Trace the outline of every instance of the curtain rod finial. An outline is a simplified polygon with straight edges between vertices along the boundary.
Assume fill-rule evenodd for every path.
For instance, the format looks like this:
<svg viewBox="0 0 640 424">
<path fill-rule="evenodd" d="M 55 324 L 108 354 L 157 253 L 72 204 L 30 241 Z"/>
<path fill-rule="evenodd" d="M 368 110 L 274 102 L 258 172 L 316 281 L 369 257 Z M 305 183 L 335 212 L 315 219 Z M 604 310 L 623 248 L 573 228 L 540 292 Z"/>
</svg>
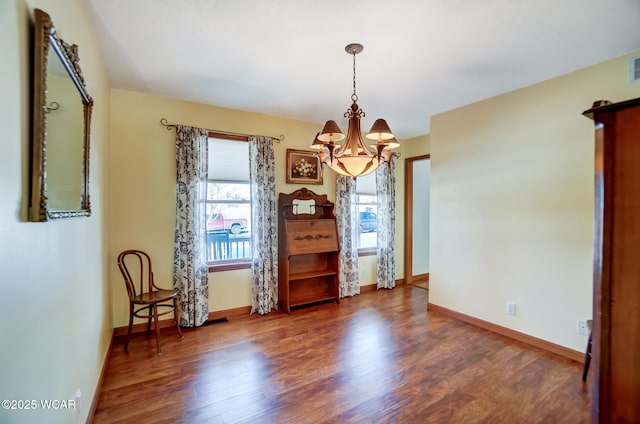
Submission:
<svg viewBox="0 0 640 424">
<path fill-rule="evenodd" d="M 172 128 L 176 128 L 176 125 L 167 123 L 169 122 L 166 120 L 168 119 L 162 118 L 160 120 L 161 125 L 165 126 L 167 130 L 171 130 Z"/>
</svg>

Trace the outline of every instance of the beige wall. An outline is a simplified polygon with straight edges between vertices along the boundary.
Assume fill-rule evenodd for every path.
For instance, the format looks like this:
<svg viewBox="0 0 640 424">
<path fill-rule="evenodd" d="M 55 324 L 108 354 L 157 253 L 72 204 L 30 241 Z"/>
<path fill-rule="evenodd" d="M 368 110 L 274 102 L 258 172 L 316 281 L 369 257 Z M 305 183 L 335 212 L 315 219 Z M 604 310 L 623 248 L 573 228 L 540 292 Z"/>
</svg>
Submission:
<svg viewBox="0 0 640 424">
<path fill-rule="evenodd" d="M 430 134 L 427 134 L 412 138 L 402 142 L 402 159 L 411 158 L 424 155 L 430 154 Z"/>
<path fill-rule="evenodd" d="M 118 252 L 128 248 L 138 248 L 148 251 L 153 258 L 156 278 L 163 286 L 170 287 L 172 283 L 173 237 L 175 222 L 175 130 L 168 131 L 158 122 L 164 117 L 170 122 L 232 132 L 278 136 L 284 133 L 286 140 L 274 144 L 277 174 L 275 191 L 289 193 L 303 186 L 285 183 L 286 148 L 306 149 L 322 124 L 304 122 L 132 92 L 115 89 L 111 91 L 111 185 L 110 210 L 112 220 L 110 262 L 115 327 L 127 325 L 128 307 L 125 288 L 115 262 Z M 210 312 L 248 306 L 251 302 L 250 269 L 210 273 L 209 306 Z M 309 185 L 309 189 L 321 194 L 327 194 L 330 200 L 335 200 L 335 175 L 331 170 L 324 170 L 324 185 Z M 361 285 L 375 284 L 375 256 L 361 258 Z M 400 264 L 398 279 L 402 277 Z"/>
<path fill-rule="evenodd" d="M 0 408 L 0 423 L 66 423 L 84 422 L 94 394 L 111 335 L 111 311 L 106 270 L 107 252 L 105 201 L 107 189 L 106 173 L 109 101 L 108 85 L 83 3 L 79 0 L 2 0 L 0 4 L 0 85 L 1 101 L 0 126 L 3 132 L 0 144 L 0 289 L 0 308 L 2 315 L 0 322 L 0 399 L 73 399 L 77 388 L 83 393 L 78 411 L 8 411 Z M 79 43 L 80 62 L 91 94 L 95 100 L 91 146 L 91 196 L 93 211 L 92 217 L 41 223 L 26 222 L 29 192 L 30 98 L 30 22 L 34 6 L 48 11 L 65 41 Z"/>
<path fill-rule="evenodd" d="M 613 60 L 512 92 L 434 116 L 431 123 L 432 176 L 431 199 L 431 269 L 430 302 L 460 312 L 580 351 L 585 349 L 587 338 L 576 333 L 576 319 L 592 318 L 592 233 L 593 211 L 593 122 L 580 115 L 597 99 L 619 101 L 640 96 L 640 84 L 627 85 L 627 56 Z M 517 303 L 517 316 L 504 314 L 507 300 Z"/>
</svg>

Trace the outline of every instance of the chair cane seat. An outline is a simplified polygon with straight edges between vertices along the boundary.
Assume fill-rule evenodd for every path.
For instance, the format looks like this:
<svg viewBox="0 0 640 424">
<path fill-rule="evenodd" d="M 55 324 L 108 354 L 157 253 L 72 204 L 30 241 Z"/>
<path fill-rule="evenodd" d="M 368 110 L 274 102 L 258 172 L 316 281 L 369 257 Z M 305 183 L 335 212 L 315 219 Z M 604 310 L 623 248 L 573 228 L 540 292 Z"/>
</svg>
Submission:
<svg viewBox="0 0 640 424">
<path fill-rule="evenodd" d="M 173 290 L 160 289 L 156 291 L 144 293 L 131 298 L 134 303 L 146 304 L 150 304 L 167 301 L 177 297 L 177 292 Z"/>
</svg>

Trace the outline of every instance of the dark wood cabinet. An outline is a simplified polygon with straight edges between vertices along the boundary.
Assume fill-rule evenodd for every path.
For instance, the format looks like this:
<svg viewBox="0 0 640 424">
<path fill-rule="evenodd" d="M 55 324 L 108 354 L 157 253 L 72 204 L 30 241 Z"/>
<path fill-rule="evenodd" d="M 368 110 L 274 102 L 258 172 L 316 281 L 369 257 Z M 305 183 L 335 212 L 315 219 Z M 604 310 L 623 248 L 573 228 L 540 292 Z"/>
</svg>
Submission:
<svg viewBox="0 0 640 424">
<path fill-rule="evenodd" d="M 279 265 L 278 308 L 287 313 L 294 307 L 330 300 L 339 301 L 338 269 L 339 249 L 336 221 L 333 212 L 334 204 L 328 201 L 326 195 L 318 195 L 304 188 L 289 194 L 279 193 L 279 233 L 278 237 L 279 251 Z"/>
<path fill-rule="evenodd" d="M 594 257 L 594 319 L 591 376 L 592 409 L 593 423 L 640 423 L 640 98 L 614 104 L 599 102 L 583 113 L 595 121 L 595 208 Z"/>
</svg>

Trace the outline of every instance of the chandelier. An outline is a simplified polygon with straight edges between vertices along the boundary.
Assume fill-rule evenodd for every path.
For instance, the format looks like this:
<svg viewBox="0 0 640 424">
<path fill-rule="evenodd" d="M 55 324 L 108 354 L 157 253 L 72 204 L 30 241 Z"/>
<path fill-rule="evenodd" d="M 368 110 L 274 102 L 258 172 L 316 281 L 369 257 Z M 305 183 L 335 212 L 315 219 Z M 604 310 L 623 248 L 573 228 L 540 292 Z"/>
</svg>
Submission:
<svg viewBox="0 0 640 424">
<path fill-rule="evenodd" d="M 353 94 L 351 95 L 352 105 L 345 113 L 344 117 L 348 118 L 348 129 L 346 138 L 335 121 L 331 120 L 327 121 L 322 129 L 317 135 L 313 143 L 310 147 L 319 151 L 317 155 L 323 164 L 328 166 L 340 175 L 356 177 L 368 174 L 374 171 L 385 161 L 389 162 L 394 153 L 390 150 L 400 146 L 384 119 L 377 119 L 365 138 L 376 141 L 370 147 L 374 150 L 369 150 L 364 142 L 360 128 L 360 121 L 366 114 L 357 104 L 358 98 L 356 91 L 356 62 L 354 57 L 363 50 L 363 45 L 354 43 L 346 46 L 345 51 L 353 56 Z"/>
</svg>

